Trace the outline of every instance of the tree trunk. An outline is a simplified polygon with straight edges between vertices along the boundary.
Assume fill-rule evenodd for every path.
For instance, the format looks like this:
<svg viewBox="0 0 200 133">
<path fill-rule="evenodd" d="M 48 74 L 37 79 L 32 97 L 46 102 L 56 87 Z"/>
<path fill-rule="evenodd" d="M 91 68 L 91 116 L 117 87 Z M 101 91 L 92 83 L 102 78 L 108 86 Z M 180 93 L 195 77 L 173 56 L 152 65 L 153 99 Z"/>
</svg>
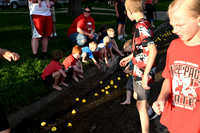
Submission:
<svg viewBox="0 0 200 133">
<path fill-rule="evenodd" d="M 81 0 L 69 0 L 68 14 L 75 16 L 78 16 L 81 12 Z"/>
</svg>

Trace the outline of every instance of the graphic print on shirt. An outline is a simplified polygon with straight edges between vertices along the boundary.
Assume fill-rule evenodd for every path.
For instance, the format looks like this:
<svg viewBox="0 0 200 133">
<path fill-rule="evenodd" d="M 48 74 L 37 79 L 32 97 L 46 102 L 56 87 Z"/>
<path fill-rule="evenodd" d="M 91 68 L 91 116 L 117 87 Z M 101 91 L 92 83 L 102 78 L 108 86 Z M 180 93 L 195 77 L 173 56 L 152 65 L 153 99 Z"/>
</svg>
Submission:
<svg viewBox="0 0 200 133">
<path fill-rule="evenodd" d="M 200 70 L 198 65 L 193 63 L 182 61 L 174 61 L 174 65 L 173 63 L 170 67 L 171 76 L 173 77 L 172 80 L 173 101 L 173 105 L 183 108 L 187 109 L 192 110 L 195 108 L 195 103 L 200 100 L 199 99 L 200 80 Z"/>
<path fill-rule="evenodd" d="M 90 31 L 92 30 L 92 23 L 91 22 L 87 22 L 87 30 Z"/>
<path fill-rule="evenodd" d="M 150 25 L 147 20 L 143 19 L 141 19 L 136 25 L 136 27 L 134 43 L 133 48 L 134 46 L 133 57 L 133 62 L 134 66 L 133 73 L 134 78 L 137 84 L 141 85 L 142 81 L 142 79 L 144 72 L 145 68 L 147 64 L 149 52 L 149 50 L 147 46 L 152 44 L 154 43 L 153 39 L 153 35 L 151 30 L 150 27 L 149 29 Z M 151 74 L 148 75 L 149 81 L 152 77 Z"/>
</svg>

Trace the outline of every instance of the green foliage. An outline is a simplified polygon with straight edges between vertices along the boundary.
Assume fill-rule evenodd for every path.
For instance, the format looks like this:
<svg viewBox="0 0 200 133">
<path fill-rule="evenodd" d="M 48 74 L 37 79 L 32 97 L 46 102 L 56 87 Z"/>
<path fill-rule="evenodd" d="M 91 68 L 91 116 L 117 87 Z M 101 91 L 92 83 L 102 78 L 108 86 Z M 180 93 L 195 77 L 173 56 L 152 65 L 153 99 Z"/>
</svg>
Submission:
<svg viewBox="0 0 200 133">
<path fill-rule="evenodd" d="M 49 86 L 44 86 L 41 77 L 42 72 L 45 67 L 51 60 L 38 60 L 32 59 L 31 40 L 31 33 L 30 18 L 28 13 L 11 14 L 7 14 L 1 13 L 0 16 L 1 19 L 0 24 L 0 42 L 1 48 L 3 48 L 19 53 L 20 57 L 20 60 L 16 62 L 9 62 L 5 60 L 1 60 L 0 67 L 0 100 L 3 105 L 8 113 L 13 112 L 20 108 L 33 102 L 34 101 L 38 100 L 43 96 L 49 93 L 54 90 Z M 53 39 L 49 39 L 48 49 L 48 53 L 51 54 L 54 50 L 59 49 L 63 51 L 64 58 L 70 54 L 71 54 L 71 50 L 74 45 L 67 40 L 67 32 L 69 27 L 75 18 L 75 16 L 69 16 L 63 13 L 56 13 L 56 25 L 58 37 Z M 102 24 L 106 24 L 110 27 L 115 29 L 117 35 L 117 25 L 115 16 L 99 15 L 92 15 L 95 21 L 96 31 L 97 33 Z M 132 22 L 129 20 L 127 20 L 126 27 L 126 33 L 129 35 L 128 39 L 132 38 Z M 85 70 L 94 65 L 91 61 L 87 64 L 83 65 Z M 123 45 L 122 42 L 116 41 L 121 49 Z M 41 45 L 39 45 L 38 53 L 41 57 Z M 22 10 L 27 12 L 27 9 Z"/>
</svg>

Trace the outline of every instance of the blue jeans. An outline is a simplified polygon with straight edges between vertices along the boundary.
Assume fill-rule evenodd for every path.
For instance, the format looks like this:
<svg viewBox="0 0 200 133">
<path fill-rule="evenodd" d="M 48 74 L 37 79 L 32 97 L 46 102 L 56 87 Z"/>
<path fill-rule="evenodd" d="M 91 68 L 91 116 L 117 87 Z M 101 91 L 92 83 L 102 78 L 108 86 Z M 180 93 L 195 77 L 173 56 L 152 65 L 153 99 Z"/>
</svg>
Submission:
<svg viewBox="0 0 200 133">
<path fill-rule="evenodd" d="M 71 42 L 80 46 L 85 46 L 87 43 L 87 46 L 89 42 L 94 41 L 96 42 L 98 38 L 98 36 L 95 32 L 94 34 L 94 38 L 92 39 L 90 39 L 86 36 L 80 33 L 76 32 L 74 33 L 72 33 L 68 38 Z M 82 40 L 86 39 L 85 40 L 85 41 Z"/>
</svg>

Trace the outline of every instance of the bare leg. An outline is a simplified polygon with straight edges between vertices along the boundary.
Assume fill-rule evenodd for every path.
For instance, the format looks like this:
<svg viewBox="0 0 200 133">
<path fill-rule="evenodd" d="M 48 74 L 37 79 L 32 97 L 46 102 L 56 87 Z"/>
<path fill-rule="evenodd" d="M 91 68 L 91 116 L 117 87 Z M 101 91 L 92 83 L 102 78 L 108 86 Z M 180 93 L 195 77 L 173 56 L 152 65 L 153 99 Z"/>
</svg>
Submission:
<svg viewBox="0 0 200 133">
<path fill-rule="evenodd" d="M 62 90 L 63 89 L 59 86 L 58 85 L 59 79 L 60 81 L 61 74 L 58 70 L 56 73 L 55 71 L 52 75 L 55 80 L 54 84 L 52 86 L 53 88 L 58 90 Z"/>
<path fill-rule="evenodd" d="M 120 103 L 122 105 L 131 104 L 131 90 L 127 90 L 126 93 L 126 100 L 124 102 Z"/>
<path fill-rule="evenodd" d="M 77 82 L 79 82 L 79 80 L 78 80 L 76 72 L 73 70 L 73 73 L 72 78 Z"/>
<path fill-rule="evenodd" d="M 113 50 L 115 50 L 120 56 L 124 56 L 124 54 L 120 51 L 116 42 L 113 38 L 111 41 L 112 42 L 112 46 Z"/>
<path fill-rule="evenodd" d="M 122 32 L 122 24 L 118 24 L 118 39 L 122 39 L 119 37 L 123 35 Z M 123 38 L 123 37 L 122 36 L 122 38 Z"/>
<path fill-rule="evenodd" d="M 32 38 L 31 41 L 32 50 L 33 54 L 37 54 L 39 43 L 39 38 Z"/>
<path fill-rule="evenodd" d="M 139 113 L 141 125 L 142 131 L 142 133 L 149 133 L 149 118 L 147 110 L 146 106 L 147 108 L 146 102 L 148 101 L 144 100 L 141 100 L 143 101 L 137 101 L 136 105 Z"/>
<path fill-rule="evenodd" d="M 10 129 L 7 129 L 3 131 L 0 131 L 0 133 L 10 133 Z"/>
<path fill-rule="evenodd" d="M 87 53 L 85 51 L 82 56 L 82 62 L 87 63 L 86 59 Z"/>
<path fill-rule="evenodd" d="M 126 34 L 125 33 L 125 24 L 123 24 L 122 27 L 122 35 Z"/>
<path fill-rule="evenodd" d="M 41 41 L 42 47 L 42 52 L 47 52 L 48 42 L 48 37 L 42 37 Z"/>
</svg>

